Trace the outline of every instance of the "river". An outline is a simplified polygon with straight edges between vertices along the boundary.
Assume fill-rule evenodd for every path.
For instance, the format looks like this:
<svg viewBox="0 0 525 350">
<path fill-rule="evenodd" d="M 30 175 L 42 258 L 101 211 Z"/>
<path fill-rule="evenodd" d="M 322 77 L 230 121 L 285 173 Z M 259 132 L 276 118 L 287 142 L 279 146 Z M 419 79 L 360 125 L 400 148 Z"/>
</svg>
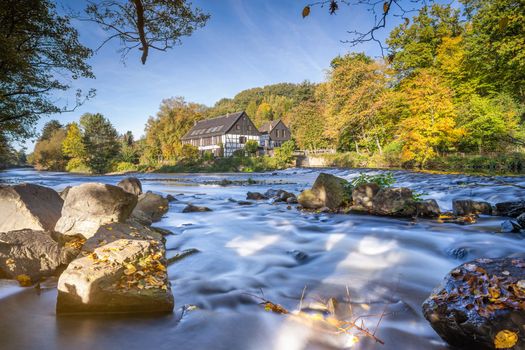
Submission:
<svg viewBox="0 0 525 350">
<path fill-rule="evenodd" d="M 358 215 L 318 214 L 288 210 L 286 205 L 261 201 L 249 206 L 242 206 L 230 200 L 245 200 L 247 190 L 265 192 L 269 187 L 298 193 L 312 184 L 320 170 L 289 169 L 273 173 L 237 174 L 138 174 L 145 190 L 174 195 L 179 201 L 171 204 L 167 215 L 157 226 L 171 230 L 175 234 L 167 238 L 168 258 L 182 250 L 194 248 L 201 251 L 171 265 L 168 270 L 177 309 L 173 314 L 161 316 L 55 316 L 56 280 L 43 283 L 41 289 L 18 287 L 13 281 L 0 281 L 0 349 L 193 349 L 255 350 L 272 349 L 448 349 L 434 332 L 422 315 L 420 305 L 450 269 L 465 261 L 481 257 L 525 257 L 525 246 L 520 235 L 498 233 L 502 217 L 482 217 L 474 225 L 441 224 L 432 220 L 410 220 Z M 423 197 L 436 199 L 443 210 L 450 210 L 452 198 L 470 198 L 494 203 L 525 198 L 525 177 L 490 177 L 431 174 L 395 171 L 396 186 L 406 186 L 425 193 Z M 386 345 L 376 344 L 373 339 L 361 336 L 355 345 L 351 336 L 327 334 L 292 317 L 265 311 L 256 295 L 292 310 L 309 305 L 311 309 L 332 297 L 338 300 L 338 315 L 342 313 L 349 319 L 358 319 L 373 332 L 380 321 L 376 334 Z M 30 182 L 59 189 L 87 181 L 116 184 L 123 176 L 90 176 L 35 171 L 31 169 L 15 169 L 0 172 L 0 183 Z M 372 175 L 380 171 L 366 170 L 323 170 L 350 180 L 364 171 Z M 225 178 L 232 180 L 257 180 L 258 184 L 221 187 L 213 182 Z M 186 202 L 210 207 L 213 212 L 182 214 Z M 181 312 L 189 304 L 192 311 Z"/>
</svg>

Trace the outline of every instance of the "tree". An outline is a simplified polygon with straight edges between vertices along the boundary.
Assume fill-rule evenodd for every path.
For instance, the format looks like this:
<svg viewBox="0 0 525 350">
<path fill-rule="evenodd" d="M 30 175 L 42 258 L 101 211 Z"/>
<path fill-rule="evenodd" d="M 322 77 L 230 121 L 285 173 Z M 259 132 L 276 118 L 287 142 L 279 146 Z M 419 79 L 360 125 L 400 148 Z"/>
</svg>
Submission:
<svg viewBox="0 0 525 350">
<path fill-rule="evenodd" d="M 468 29 L 465 34 L 465 42 L 466 60 L 468 64 L 468 69 L 478 77 L 481 88 L 477 91 L 482 95 L 493 95 L 503 92 L 512 96 L 521 103 L 525 103 L 525 2 L 512 0 L 462 0 L 469 23 Z"/>
<path fill-rule="evenodd" d="M 192 103 L 188 103 L 181 97 L 177 97 L 163 100 L 156 117 L 150 117 L 146 125 L 144 162 L 153 163 L 157 162 L 159 158 L 175 161 L 182 156 L 183 150 L 181 139 L 197 121 L 201 119 L 205 109 L 203 105 Z"/>
<path fill-rule="evenodd" d="M 244 151 L 250 156 L 254 156 L 257 152 L 259 145 L 259 144 L 257 141 L 253 140 L 248 140 L 244 146 Z"/>
<path fill-rule="evenodd" d="M 254 124 L 258 127 L 260 127 L 265 123 L 274 119 L 274 114 L 272 108 L 270 104 L 266 102 L 262 102 L 258 107 L 254 120 Z"/>
<path fill-rule="evenodd" d="M 40 170 L 62 171 L 66 168 L 67 160 L 63 152 L 62 144 L 66 137 L 66 131 L 62 128 L 61 128 L 54 131 L 49 138 L 37 142 L 33 154 L 33 162 L 36 168 Z"/>
<path fill-rule="evenodd" d="M 5 0 L 0 2 L 0 128 L 5 137 L 17 139 L 33 136 L 35 122 L 43 115 L 62 112 L 73 109 L 81 103 L 81 92 L 77 90 L 77 98 L 75 106 L 60 106 L 52 94 L 58 91 L 67 91 L 70 87 L 70 81 L 81 77 L 92 78 L 91 68 L 86 61 L 93 54 L 90 50 L 79 43 L 77 30 L 72 27 L 68 17 L 58 15 L 54 4 L 47 0 Z M 86 97 L 93 96 L 91 91 Z"/>
<path fill-rule="evenodd" d="M 121 51 L 123 59 L 131 50 L 137 48 L 142 51 L 141 62 L 145 65 L 150 49 L 165 51 L 181 43 L 181 37 L 191 35 L 195 30 L 204 26 L 209 18 L 209 15 L 204 13 L 198 8 L 192 8 L 191 2 L 184 0 L 105 0 L 98 2 L 90 2 L 86 8 L 87 19 L 100 25 L 103 30 L 111 34 L 100 46 L 115 38 L 119 39 L 122 47 Z"/>
<path fill-rule="evenodd" d="M 295 158 L 293 153 L 296 149 L 296 143 L 292 140 L 288 140 L 290 141 L 285 141 L 282 145 L 274 150 L 274 156 L 273 158 L 278 168 L 286 168 L 292 163 Z"/>
<path fill-rule="evenodd" d="M 131 131 L 127 131 L 126 133 L 122 135 L 119 139 L 121 147 L 119 157 L 120 161 L 133 164 L 137 164 L 139 160 L 139 153 L 136 144 L 135 144 L 133 135 Z"/>
<path fill-rule="evenodd" d="M 325 136 L 330 142 L 341 150 L 347 151 L 353 149 L 359 151 L 360 146 L 372 151 L 377 149 L 381 151 L 382 138 L 386 135 L 377 105 L 378 100 L 386 90 L 389 78 L 385 66 L 375 61 L 363 54 L 352 53 L 341 57 L 336 57 L 332 62 L 330 71 L 328 75 L 328 81 L 323 87 L 323 98 L 327 100 L 325 111 Z"/>
<path fill-rule="evenodd" d="M 443 5 L 435 4 L 430 7 L 424 6 L 412 20 L 412 24 L 408 25 L 405 23 L 395 28 L 391 32 L 387 41 L 391 55 L 393 66 L 401 76 L 405 76 L 417 69 L 434 67 L 438 48 L 441 44 L 444 38 L 454 38 L 461 35 L 463 31 L 463 26 L 460 20 L 460 11 L 451 7 L 450 5 Z"/>
<path fill-rule="evenodd" d="M 67 134 L 62 146 L 63 146 L 63 151 L 65 155 L 71 158 L 77 158 L 81 160 L 85 160 L 87 156 L 86 148 L 83 140 L 83 136 L 79 126 L 76 122 L 70 123 L 67 128 Z"/>
<path fill-rule="evenodd" d="M 289 127 L 292 134 L 299 148 L 305 150 L 321 149 L 329 146 L 329 142 L 324 136 L 324 130 L 325 120 L 323 114 L 323 107 L 321 102 L 316 100 L 317 101 L 305 101 L 300 104 L 288 112 L 284 120 Z"/>
<path fill-rule="evenodd" d="M 114 160 L 118 157 L 120 150 L 120 145 L 118 141 L 118 133 L 110 122 L 100 113 L 94 114 L 86 113 L 80 117 L 80 123 L 83 133 L 83 141 L 87 155 L 86 160 L 86 164 L 96 173 L 103 173 L 109 170 Z"/>
<path fill-rule="evenodd" d="M 432 69 L 422 69 L 411 79 L 405 80 L 401 88 L 406 102 L 406 116 L 399 125 L 399 137 L 403 145 L 401 157 L 404 162 L 413 162 L 424 167 L 428 160 L 433 158 L 441 151 L 448 151 L 462 134 L 463 130 L 456 128 L 456 113 L 454 104 L 452 99 L 453 95 L 451 90 L 443 84 L 442 80 Z"/>
<path fill-rule="evenodd" d="M 40 138 L 37 140 L 41 141 L 45 140 L 50 139 L 54 132 L 62 128 L 63 128 L 63 126 L 58 120 L 54 119 L 46 123 L 43 128 L 42 131 Z"/>
</svg>

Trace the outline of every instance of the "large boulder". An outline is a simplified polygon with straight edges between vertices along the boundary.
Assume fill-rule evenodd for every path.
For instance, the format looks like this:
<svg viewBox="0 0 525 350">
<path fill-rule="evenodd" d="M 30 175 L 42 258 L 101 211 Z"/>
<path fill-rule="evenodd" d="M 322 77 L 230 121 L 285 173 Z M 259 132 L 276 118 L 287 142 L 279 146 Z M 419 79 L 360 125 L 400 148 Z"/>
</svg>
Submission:
<svg viewBox="0 0 525 350">
<path fill-rule="evenodd" d="M 12 186 L 0 186 L 0 232 L 5 232 L 23 229 L 27 229 L 47 231 L 53 230 L 61 215 L 63 201 L 57 192 L 49 188 L 37 185 L 24 183 Z"/>
<path fill-rule="evenodd" d="M 453 203 L 453 211 L 454 215 L 458 216 L 477 215 L 479 214 L 490 215 L 492 214 L 492 207 L 490 203 L 486 202 L 469 200 L 470 199 L 454 199 L 452 205 Z"/>
<path fill-rule="evenodd" d="M 116 223 L 102 226 L 95 235 L 86 241 L 79 257 L 71 263 L 59 278 L 58 285 L 57 313 L 137 313 L 172 312 L 174 305 L 174 301 L 167 275 L 167 264 L 164 245 L 159 234 L 146 227 L 136 223 Z"/>
<path fill-rule="evenodd" d="M 373 207 L 372 201 L 375 195 L 379 192 L 380 188 L 376 183 L 367 183 L 358 186 L 352 190 L 352 195 L 353 205 L 352 209 L 356 210 L 365 211 L 371 211 Z"/>
<path fill-rule="evenodd" d="M 502 259 L 478 259 L 461 265 L 451 271 L 445 278 L 441 285 L 435 289 L 422 306 L 424 315 L 436 332 L 451 345 L 463 349 L 487 349 L 502 348 L 525 349 L 525 330 L 523 326 L 525 322 L 525 259 L 504 258 Z"/>
<path fill-rule="evenodd" d="M 42 231 L 36 231 L 28 229 L 0 233 L 0 276 L 14 279 L 20 276 L 28 276 L 33 283 L 44 277 L 51 276 L 65 268 L 70 261 L 78 254 L 78 250 L 62 247 L 52 239 L 50 235 Z"/>
<path fill-rule="evenodd" d="M 521 215 L 523 213 L 525 213 L 525 201 L 516 201 L 512 202 L 507 202 L 497 203 L 495 206 L 496 210 L 496 214 L 500 216 L 517 217 Z"/>
<path fill-rule="evenodd" d="M 298 198 L 298 202 L 302 207 L 310 209 L 317 209 L 323 207 L 327 207 L 333 210 L 337 209 L 344 205 L 348 204 L 351 200 L 351 195 L 348 188 L 349 184 L 347 180 L 325 173 L 320 173 L 310 190 L 303 191 Z"/>
<path fill-rule="evenodd" d="M 135 177 L 127 177 L 123 179 L 116 186 L 120 187 L 125 190 L 125 191 L 138 196 L 142 194 L 142 187 L 141 183 L 139 179 Z"/>
<path fill-rule="evenodd" d="M 383 188 L 373 197 L 372 210 L 374 214 L 391 216 L 410 217 L 416 215 L 417 211 L 416 204 L 412 191 L 408 188 L 390 188 Z"/>
<path fill-rule="evenodd" d="M 168 212 L 169 208 L 169 203 L 168 199 L 162 197 L 161 195 L 149 192 L 143 194 L 138 197 L 138 203 L 133 211 L 132 216 L 136 218 L 149 218 L 151 222 L 160 221 L 164 215 Z"/>
<path fill-rule="evenodd" d="M 83 235 L 86 239 L 92 237 L 101 225 L 114 222 L 125 222 L 129 217 L 137 202 L 137 196 L 127 192 L 119 187 L 111 185 L 98 183 L 84 183 L 84 184 L 70 188 L 62 209 L 62 216 L 55 226 L 55 230 L 67 235 L 74 235 L 78 234 Z"/>
</svg>

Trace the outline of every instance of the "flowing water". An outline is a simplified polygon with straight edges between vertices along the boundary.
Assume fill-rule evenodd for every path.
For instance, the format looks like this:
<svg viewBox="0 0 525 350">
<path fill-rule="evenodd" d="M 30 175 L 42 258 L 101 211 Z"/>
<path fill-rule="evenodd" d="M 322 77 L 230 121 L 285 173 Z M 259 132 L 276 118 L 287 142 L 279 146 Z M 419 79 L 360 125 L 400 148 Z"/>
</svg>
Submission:
<svg viewBox="0 0 525 350">
<path fill-rule="evenodd" d="M 264 191 L 270 188 L 281 189 L 298 193 L 312 184 L 320 170 L 291 169 L 274 173 L 245 174 L 138 174 L 145 190 L 174 195 L 179 201 L 171 204 L 167 216 L 156 225 L 174 231 L 167 239 L 168 257 L 184 249 L 196 248 L 201 251 L 169 266 L 169 274 L 177 308 L 173 314 L 161 316 L 77 316 L 57 317 L 54 311 L 57 291 L 53 280 L 43 284 L 41 289 L 22 288 L 10 281 L 0 281 L 0 349 L 223 349 L 227 350 L 246 349 L 447 349 L 422 316 L 420 305 L 449 270 L 465 261 L 480 257 L 525 257 L 525 246 L 520 235 L 496 233 L 503 218 L 483 217 L 474 225 L 441 224 L 431 220 L 410 220 L 358 215 L 337 215 L 300 212 L 283 204 L 261 201 L 249 206 L 242 206 L 230 200 L 244 200 L 247 191 Z M 450 210 L 452 198 L 469 198 L 491 202 L 524 199 L 525 177 L 486 177 L 395 172 L 396 186 L 408 186 L 438 201 L 442 209 Z M 353 346 L 351 336 L 328 334 L 293 317 L 266 311 L 257 296 L 281 305 L 289 310 L 311 307 L 332 297 L 339 300 L 337 317 L 356 320 L 373 332 L 380 321 L 376 334 L 386 345 L 376 344 L 371 338 L 362 337 Z M 0 183 L 30 182 L 61 189 L 66 186 L 92 181 L 116 184 L 123 176 L 85 176 L 60 173 L 43 173 L 26 169 L 0 172 Z M 236 185 L 221 187 L 213 183 L 221 179 L 246 180 L 250 177 L 259 183 L 247 186 Z M 182 214 L 186 202 L 211 207 L 214 212 Z M 364 170 L 332 170 L 324 170 L 350 180 Z M 197 306 L 191 311 L 181 312 L 186 305 Z"/>
</svg>

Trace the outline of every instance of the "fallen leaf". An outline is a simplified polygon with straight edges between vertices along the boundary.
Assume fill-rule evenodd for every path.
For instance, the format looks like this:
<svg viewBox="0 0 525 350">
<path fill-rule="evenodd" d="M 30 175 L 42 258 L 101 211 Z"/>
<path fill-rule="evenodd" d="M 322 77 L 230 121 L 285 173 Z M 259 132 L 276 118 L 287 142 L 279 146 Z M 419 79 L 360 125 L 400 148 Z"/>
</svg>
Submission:
<svg viewBox="0 0 525 350">
<path fill-rule="evenodd" d="M 503 330 L 499 332 L 498 332 L 494 339 L 494 344 L 496 349 L 505 349 L 513 347 L 517 342 L 518 341 L 518 337 L 517 333 L 509 330 Z"/>
</svg>

